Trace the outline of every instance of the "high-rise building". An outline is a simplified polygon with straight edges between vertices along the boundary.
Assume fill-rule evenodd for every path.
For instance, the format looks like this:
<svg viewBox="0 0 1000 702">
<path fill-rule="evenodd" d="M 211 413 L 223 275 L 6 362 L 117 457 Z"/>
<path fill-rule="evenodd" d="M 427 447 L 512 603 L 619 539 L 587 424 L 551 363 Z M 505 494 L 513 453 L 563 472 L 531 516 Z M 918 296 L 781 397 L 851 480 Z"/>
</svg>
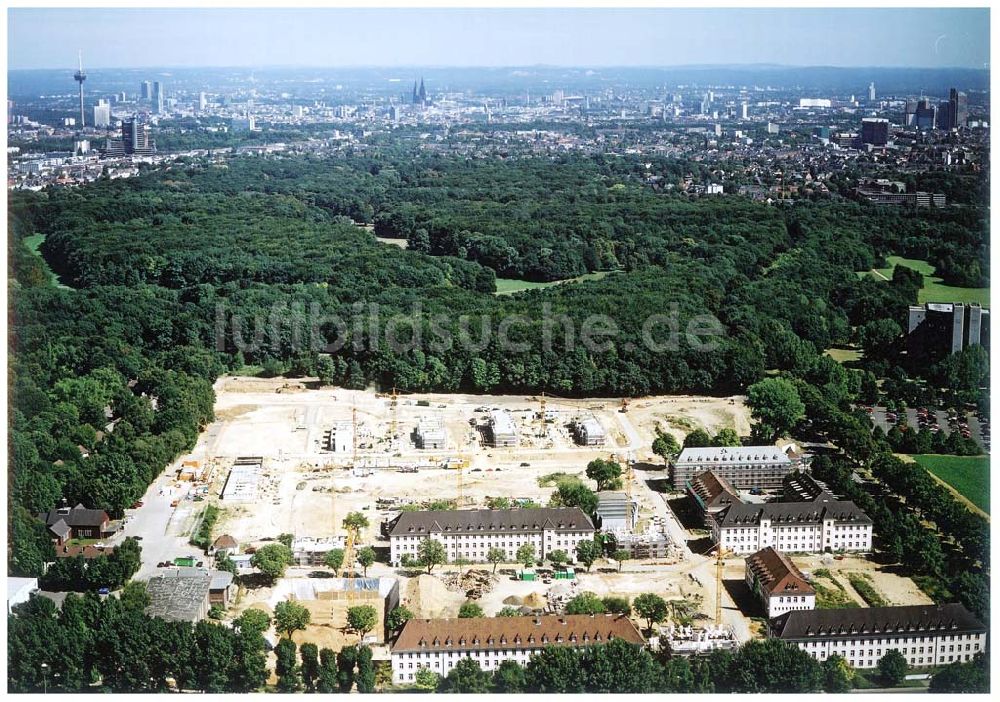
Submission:
<svg viewBox="0 0 1000 702">
<path fill-rule="evenodd" d="M 904 126 L 915 126 L 916 122 L 916 114 L 918 103 L 916 100 L 907 100 L 905 104 L 904 119 Z"/>
<path fill-rule="evenodd" d="M 948 103 L 941 103 L 943 108 L 944 104 L 948 104 L 948 120 L 945 122 L 939 119 L 939 126 L 943 129 L 951 129 L 960 128 L 966 126 L 968 119 L 968 99 L 966 94 L 953 88 L 950 91 Z"/>
<path fill-rule="evenodd" d="M 146 100 L 152 100 L 152 83 L 149 81 L 143 81 L 140 86 L 140 95 L 141 99 Z"/>
<path fill-rule="evenodd" d="M 864 118 L 862 121 L 861 139 L 863 144 L 870 144 L 876 146 L 884 146 L 888 143 L 889 135 L 889 120 L 880 118 Z"/>
<path fill-rule="evenodd" d="M 919 101 L 916 107 L 914 124 L 919 129 L 934 129 L 936 126 L 936 110 L 929 100 L 925 98 Z"/>
<path fill-rule="evenodd" d="M 155 153 L 155 146 L 151 134 L 150 126 L 146 122 L 141 122 L 136 118 L 122 120 L 120 137 L 110 137 L 106 140 L 105 153 L 109 155 L 124 155 L 128 154 L 147 155 Z"/>
<path fill-rule="evenodd" d="M 745 102 L 741 104 L 741 109 L 740 118 L 743 120 L 747 120 L 749 117 L 749 108 L 748 103 Z"/>
<path fill-rule="evenodd" d="M 871 82 L 868 89 L 868 102 L 875 102 L 876 99 L 875 84 L 874 82 Z"/>
<path fill-rule="evenodd" d="M 111 116 L 111 110 L 110 105 L 107 100 L 101 99 L 93 109 L 93 126 L 96 128 L 106 128 L 110 126 Z"/>
<path fill-rule="evenodd" d="M 165 110 L 165 91 L 163 83 L 156 81 L 153 84 L 152 98 L 153 106 L 153 112 L 156 114 L 162 114 Z"/>
<path fill-rule="evenodd" d="M 205 92 L 200 92 L 198 99 L 198 110 L 203 112 L 206 108 L 207 104 L 207 98 Z"/>
</svg>

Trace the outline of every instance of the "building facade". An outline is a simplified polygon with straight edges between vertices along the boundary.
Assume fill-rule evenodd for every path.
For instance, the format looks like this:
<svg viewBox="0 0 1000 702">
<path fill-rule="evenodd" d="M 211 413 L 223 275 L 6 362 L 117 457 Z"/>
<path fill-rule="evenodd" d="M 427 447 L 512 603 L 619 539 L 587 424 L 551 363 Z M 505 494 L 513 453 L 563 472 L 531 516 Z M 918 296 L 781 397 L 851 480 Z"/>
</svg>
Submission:
<svg viewBox="0 0 1000 702">
<path fill-rule="evenodd" d="M 769 635 L 795 645 L 821 662 L 834 654 L 842 656 L 852 667 L 862 669 L 876 667 L 879 659 L 890 650 L 898 650 L 912 667 L 940 666 L 970 660 L 986 647 L 987 627 L 960 604 L 797 611 L 788 612 L 769 621 Z"/>
<path fill-rule="evenodd" d="M 573 432 L 577 444 L 585 446 L 600 446 L 605 444 L 606 440 L 606 433 L 600 422 L 594 417 L 588 418 L 576 421 L 573 425 Z"/>
<path fill-rule="evenodd" d="M 990 311 L 975 303 L 926 303 L 921 305 L 911 305 L 908 310 L 907 349 L 909 355 L 922 359 L 937 360 L 970 346 L 981 345 L 985 348 L 989 349 Z"/>
<path fill-rule="evenodd" d="M 685 490 L 688 482 L 698 475 L 710 470 L 738 489 L 780 489 L 785 475 L 798 469 L 801 462 L 792 460 L 780 447 L 770 446 L 715 447 L 693 448 L 684 449 L 670 465 L 670 479 L 675 490 Z"/>
<path fill-rule="evenodd" d="M 532 656 L 551 646 L 566 646 L 576 648 L 603 644 L 619 639 L 638 645 L 644 642 L 640 632 L 627 617 L 620 615 L 565 615 L 558 616 L 445 619 L 412 619 L 406 623 L 391 650 L 392 679 L 395 684 L 413 683 L 419 670 L 424 668 L 445 677 L 464 657 L 474 659 L 485 672 L 492 673 L 505 661 L 511 660 L 525 666 Z"/>
<path fill-rule="evenodd" d="M 514 420 L 510 413 L 506 410 L 492 410 L 489 415 L 488 424 L 488 438 L 491 445 L 495 447 L 517 447 L 518 443 L 518 431 Z"/>
<path fill-rule="evenodd" d="M 771 619 L 790 611 L 815 609 L 816 591 L 806 580 L 803 574 L 785 554 L 770 546 L 755 553 L 746 559 L 745 580 L 750 591 L 757 597 L 767 618 Z"/>
<path fill-rule="evenodd" d="M 858 552 L 870 552 L 872 547 L 872 520 L 850 500 L 809 503 L 772 503 L 761 505 L 735 504 L 720 512 L 711 525 L 713 542 L 735 554 L 751 554 L 770 546 L 787 553 Z"/>
<path fill-rule="evenodd" d="M 510 509 L 506 510 L 453 510 L 404 512 L 387 525 L 390 547 L 390 561 L 395 566 L 401 565 L 404 555 L 416 560 L 420 543 L 428 538 L 440 542 L 445 548 L 449 562 L 459 558 L 472 562 L 486 562 L 490 548 L 501 548 L 509 562 L 515 562 L 517 549 L 526 544 L 534 545 L 537 558 L 544 559 L 551 551 L 564 550 L 572 560 L 577 544 L 582 540 L 592 539 L 596 530 L 590 519 L 580 508 L 569 508 Z"/>
</svg>

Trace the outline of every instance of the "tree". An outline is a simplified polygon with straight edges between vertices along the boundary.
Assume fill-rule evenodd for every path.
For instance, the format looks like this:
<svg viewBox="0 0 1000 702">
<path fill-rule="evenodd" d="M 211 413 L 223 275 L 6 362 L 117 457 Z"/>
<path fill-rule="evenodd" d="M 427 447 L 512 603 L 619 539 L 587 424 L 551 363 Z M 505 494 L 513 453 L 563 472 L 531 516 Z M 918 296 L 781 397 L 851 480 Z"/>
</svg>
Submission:
<svg viewBox="0 0 1000 702">
<path fill-rule="evenodd" d="M 519 693 L 524 692 L 526 685 L 526 680 L 524 668 L 519 664 L 512 660 L 504 660 L 493 673 L 493 692 L 498 693 Z"/>
<path fill-rule="evenodd" d="M 765 379 L 749 387 L 747 393 L 747 404 L 750 408 L 752 416 L 758 421 L 760 435 L 772 441 L 780 436 L 787 434 L 805 414 L 805 407 L 800 398 L 795 385 L 785 378 L 776 377 Z"/>
<path fill-rule="evenodd" d="M 517 549 L 516 556 L 518 562 L 526 568 L 532 567 L 536 560 L 536 556 L 534 544 L 526 543 L 521 546 Z"/>
<path fill-rule="evenodd" d="M 347 612 L 347 623 L 349 628 L 357 633 L 359 637 L 363 639 L 365 635 L 375 627 L 377 623 L 377 611 L 372 605 L 360 605 L 358 606 L 350 607 Z"/>
<path fill-rule="evenodd" d="M 294 540 L 294 535 L 289 533 L 282 533 L 277 537 L 277 541 L 282 544 L 291 550 Z"/>
<path fill-rule="evenodd" d="M 292 561 L 292 554 L 290 549 L 282 544 L 276 544 L 265 545 L 254 553 L 251 559 L 251 564 L 259 570 L 268 579 L 273 583 L 284 575 L 285 570 Z"/>
<path fill-rule="evenodd" d="M 525 670 L 526 691 L 538 693 L 576 693 L 584 691 L 584 677 L 581 673 L 579 653 L 577 649 L 564 646 L 548 646 L 539 653 L 531 657 Z"/>
<path fill-rule="evenodd" d="M 879 660 L 877 664 L 878 673 L 882 683 L 888 687 L 896 687 L 902 684 L 909 669 L 908 663 L 902 653 L 895 649 L 891 649 L 884 654 Z"/>
<path fill-rule="evenodd" d="M 148 607 L 151 602 L 151 598 L 147 591 L 146 583 L 139 581 L 131 581 L 126 583 L 121 592 L 119 598 L 125 608 L 137 611 L 143 611 Z"/>
<path fill-rule="evenodd" d="M 373 662 L 373 655 L 371 649 L 367 646 L 359 646 L 357 657 L 357 672 L 356 681 L 358 692 L 362 694 L 368 694 L 375 691 L 375 684 L 376 674 Z"/>
<path fill-rule="evenodd" d="M 522 616 L 522 612 L 519 608 L 511 606 L 505 606 L 499 610 L 495 616 L 498 617 L 513 617 Z"/>
<path fill-rule="evenodd" d="M 733 657 L 729 669 L 728 679 L 732 681 L 732 691 L 737 692 L 797 692 L 801 693 L 819 691 L 824 681 L 823 672 L 818 662 L 809 653 L 779 639 L 752 640 L 741 647 Z"/>
<path fill-rule="evenodd" d="M 429 691 L 436 690 L 439 684 L 440 676 L 428 668 L 421 667 L 417 670 L 415 675 L 414 686 L 418 689 Z"/>
<path fill-rule="evenodd" d="M 652 632 L 654 623 L 662 622 L 667 616 L 669 612 L 669 607 L 666 601 L 661 597 L 653 593 L 645 593 L 637 596 L 632 603 L 633 608 L 637 615 L 647 620 L 647 631 Z"/>
<path fill-rule="evenodd" d="M 593 460 L 587 465 L 586 472 L 587 477 L 596 482 L 598 491 L 613 489 L 620 487 L 622 470 L 620 466 L 615 462 L 598 458 Z"/>
<path fill-rule="evenodd" d="M 552 566 L 556 568 L 562 567 L 564 565 L 569 561 L 569 556 L 565 550 L 561 549 L 557 549 L 549 553 L 548 559 Z"/>
<path fill-rule="evenodd" d="M 465 602 L 460 607 L 458 615 L 459 618 L 479 618 L 485 616 L 483 611 L 480 605 L 474 602 Z"/>
<path fill-rule="evenodd" d="M 503 563 L 506 558 L 506 553 L 502 548 L 492 547 L 487 551 L 487 561 L 493 564 L 493 573 L 495 574 L 498 564 Z"/>
<path fill-rule="evenodd" d="M 277 687 L 279 691 L 287 693 L 302 690 L 302 681 L 299 667 L 296 662 L 296 644 L 289 639 L 282 639 L 275 648 L 276 664 L 275 672 L 278 677 Z"/>
<path fill-rule="evenodd" d="M 719 430 L 719 432 L 712 438 L 712 445 L 718 447 L 737 447 L 741 446 L 741 441 L 739 436 L 733 428 L 726 427 Z"/>
<path fill-rule="evenodd" d="M 933 676 L 928 690 L 933 693 L 988 693 L 990 689 L 990 674 L 989 659 L 984 651 L 976 654 L 972 661 L 950 663 Z"/>
<path fill-rule="evenodd" d="M 489 693 L 491 679 L 489 673 L 482 670 L 478 662 L 469 657 L 465 657 L 458 661 L 446 677 L 440 680 L 436 691 L 447 693 Z"/>
<path fill-rule="evenodd" d="M 343 526 L 345 530 L 357 533 L 364 529 L 368 528 L 369 524 L 368 518 L 360 512 L 351 512 L 343 519 Z"/>
<path fill-rule="evenodd" d="M 622 549 L 620 549 L 615 551 L 612 557 L 619 565 L 618 569 L 620 573 L 623 562 L 629 559 L 630 555 L 629 551 Z"/>
<path fill-rule="evenodd" d="M 257 609 L 247 609 L 238 617 L 233 622 L 235 628 L 241 632 L 261 634 L 267 631 L 270 626 L 271 620 L 269 615 L 264 611 Z"/>
<path fill-rule="evenodd" d="M 821 662 L 821 666 L 824 680 L 823 685 L 823 690 L 828 693 L 844 693 L 852 689 L 854 673 L 847 661 L 842 656 L 835 654 Z"/>
<path fill-rule="evenodd" d="M 606 612 L 628 616 L 631 615 L 632 608 L 627 598 L 615 596 L 604 596 L 601 601 Z"/>
<path fill-rule="evenodd" d="M 311 692 L 315 690 L 316 682 L 319 675 L 320 665 L 318 657 L 319 652 L 317 646 L 313 643 L 303 643 L 300 648 L 301 668 L 301 674 L 303 682 L 307 690 Z"/>
<path fill-rule="evenodd" d="M 337 661 L 335 652 L 328 648 L 322 648 L 319 653 L 319 668 L 316 683 L 316 691 L 320 693 L 333 693 L 339 691 Z"/>
<path fill-rule="evenodd" d="M 290 638 L 295 631 L 304 630 L 311 620 L 311 616 L 309 610 L 305 607 L 293 601 L 284 601 L 279 603 L 275 608 L 275 626 L 277 631 L 285 633 L 286 637 Z"/>
<path fill-rule="evenodd" d="M 579 541 L 575 550 L 577 560 L 583 564 L 589 572 L 593 564 L 600 555 L 600 548 L 593 540 L 587 539 Z"/>
<path fill-rule="evenodd" d="M 344 549 L 336 548 L 327 552 L 324 557 L 324 564 L 337 573 L 339 573 L 343 565 L 345 554 Z"/>
<path fill-rule="evenodd" d="M 567 602 L 565 609 L 565 613 L 570 615 L 601 614 L 605 613 L 606 609 L 601 599 L 595 594 L 591 592 L 584 592 L 577 595 Z"/>
<path fill-rule="evenodd" d="M 683 447 L 686 448 L 698 448 L 711 446 L 712 438 L 704 429 L 696 429 L 686 435 Z"/>
<path fill-rule="evenodd" d="M 586 676 L 586 691 L 596 693 L 647 693 L 656 691 L 662 677 L 662 669 L 653 658 L 651 654 L 640 645 L 634 644 L 621 639 L 616 639 L 605 644 L 584 649 L 580 656 L 580 665 Z"/>
<path fill-rule="evenodd" d="M 397 606 L 391 610 L 386 619 L 386 625 L 389 631 L 394 633 L 400 631 L 408 620 L 413 618 L 413 614 L 409 609 L 404 606 Z"/>
<path fill-rule="evenodd" d="M 355 665 L 358 659 L 358 648 L 356 645 L 344 646 L 336 657 L 338 671 L 337 676 L 339 689 L 343 693 L 349 693 L 354 686 L 355 678 Z"/>
<path fill-rule="evenodd" d="M 663 459 L 665 464 L 680 453 L 681 448 L 677 440 L 673 435 L 663 431 L 657 426 L 656 429 L 656 437 L 652 444 L 652 451 Z"/>
<path fill-rule="evenodd" d="M 369 547 L 365 547 L 360 550 L 357 555 L 357 560 L 362 567 L 364 577 L 367 577 L 367 569 L 375 562 L 376 554 L 373 548 Z"/>
<path fill-rule="evenodd" d="M 427 568 L 427 573 L 430 574 L 434 567 L 447 562 L 447 554 L 443 545 L 434 539 L 426 538 L 418 545 L 418 563 Z"/>
<path fill-rule="evenodd" d="M 578 507 L 591 517 L 595 514 L 598 502 L 598 498 L 595 492 L 577 478 L 561 480 L 558 484 L 556 493 L 553 497 L 554 506 L 573 507 Z"/>
</svg>

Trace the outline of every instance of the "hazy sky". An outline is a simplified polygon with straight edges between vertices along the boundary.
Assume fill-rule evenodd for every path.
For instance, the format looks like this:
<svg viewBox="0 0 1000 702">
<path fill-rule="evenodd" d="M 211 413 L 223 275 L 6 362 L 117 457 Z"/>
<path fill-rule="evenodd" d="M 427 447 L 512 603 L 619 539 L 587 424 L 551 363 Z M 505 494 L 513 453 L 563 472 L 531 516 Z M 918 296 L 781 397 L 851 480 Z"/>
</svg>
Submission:
<svg viewBox="0 0 1000 702">
<path fill-rule="evenodd" d="M 946 67 L 983 67 L 989 60 L 989 12 L 985 9 L 942 10 L 932 9 L 659 9 L 494 10 L 338 9 L 178 9 L 174 10 L 126 9 L 87 10 L 53 9 L 9 9 L 8 68 L 64 68 L 75 64 L 77 48 L 84 50 L 85 67 L 203 66 L 505 66 L 543 64 L 585 66 L 670 66 L 694 64 L 774 63 L 792 65 Z"/>
</svg>

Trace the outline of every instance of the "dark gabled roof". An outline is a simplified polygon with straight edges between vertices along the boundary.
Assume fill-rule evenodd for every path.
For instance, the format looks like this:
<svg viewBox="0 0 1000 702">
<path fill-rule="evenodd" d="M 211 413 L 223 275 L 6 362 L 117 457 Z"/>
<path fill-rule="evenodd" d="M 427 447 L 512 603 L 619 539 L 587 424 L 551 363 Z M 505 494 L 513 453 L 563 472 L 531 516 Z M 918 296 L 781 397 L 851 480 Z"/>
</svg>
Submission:
<svg viewBox="0 0 1000 702">
<path fill-rule="evenodd" d="M 61 539 L 65 539 L 69 537 L 71 533 L 71 528 L 61 517 L 57 522 L 49 526 L 49 530 L 55 535 Z"/>
<path fill-rule="evenodd" d="M 538 531 L 544 529 L 551 529 L 567 531 L 594 530 L 594 526 L 589 517 L 578 507 L 568 508 L 553 508 L 486 510 L 446 510 L 403 512 L 390 526 L 390 536 L 399 536 L 428 534 L 432 532 L 492 533 L 498 531 Z"/>
<path fill-rule="evenodd" d="M 627 616 L 604 614 L 600 615 L 529 616 L 484 618 L 432 619 L 414 619 L 407 622 L 391 649 L 392 653 L 413 652 L 532 649 L 552 645 L 583 646 L 606 643 L 617 638 L 636 644 L 643 644 L 643 637 Z"/>
<path fill-rule="evenodd" d="M 873 524 L 871 519 L 851 501 L 829 501 L 831 502 L 769 503 L 764 505 L 742 504 L 733 504 L 721 512 L 717 519 L 721 527 L 735 527 L 747 525 L 759 525 L 762 519 L 770 519 L 773 525 L 788 524 L 817 524 L 829 518 L 839 523 Z"/>
<path fill-rule="evenodd" d="M 85 508 L 81 503 L 67 512 L 62 512 L 58 509 L 53 509 L 38 516 L 43 520 L 48 527 L 63 521 L 71 527 L 92 527 L 101 526 L 110 519 L 109 515 L 103 510 Z"/>
<path fill-rule="evenodd" d="M 726 479 L 712 471 L 708 470 L 693 477 L 689 483 L 688 487 L 699 499 L 705 509 L 741 502 L 738 493 Z"/>
<path fill-rule="evenodd" d="M 815 591 L 798 569 L 785 554 L 771 547 L 767 547 L 755 553 L 746 559 L 747 567 L 754 575 L 767 595 L 771 596 L 782 595 L 806 595 L 815 594 Z"/>
<path fill-rule="evenodd" d="M 866 636 L 889 634 L 896 635 L 926 635 L 936 633 L 948 634 L 987 632 L 987 627 L 965 608 L 961 603 L 939 605 L 923 605 L 867 608 L 799 610 L 786 613 L 771 620 L 770 627 L 773 636 L 783 639 L 856 638 Z"/>
<path fill-rule="evenodd" d="M 786 494 L 790 493 L 794 494 L 797 501 L 810 502 L 828 502 L 837 500 L 836 496 L 831 493 L 825 483 L 816 480 L 810 473 L 798 471 L 786 475 L 783 480 L 783 484 Z"/>
</svg>

